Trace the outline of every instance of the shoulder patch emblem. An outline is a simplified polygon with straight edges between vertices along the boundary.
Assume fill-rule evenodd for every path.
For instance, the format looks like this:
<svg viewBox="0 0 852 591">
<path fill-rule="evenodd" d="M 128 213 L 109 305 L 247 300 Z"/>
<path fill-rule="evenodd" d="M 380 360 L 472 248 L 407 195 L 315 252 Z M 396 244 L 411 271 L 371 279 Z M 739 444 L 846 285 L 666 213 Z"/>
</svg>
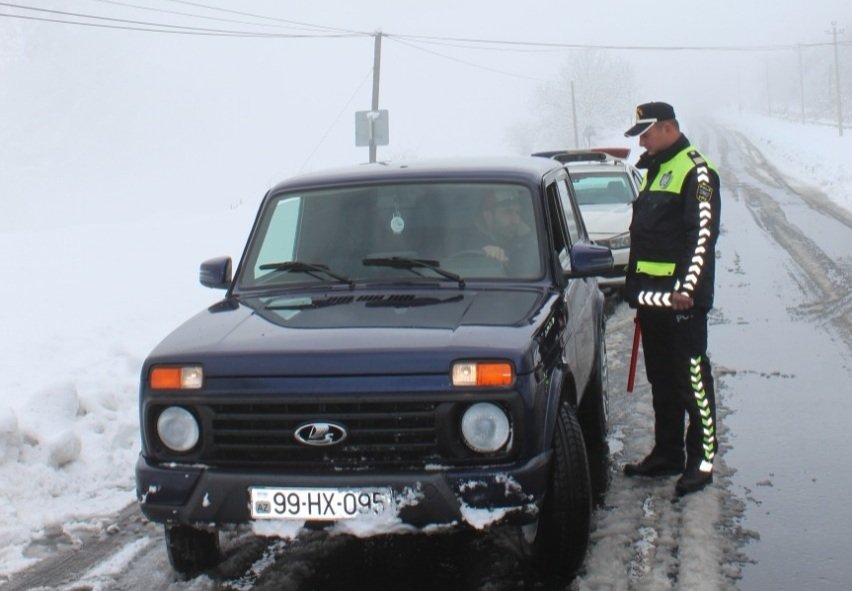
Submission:
<svg viewBox="0 0 852 591">
<path fill-rule="evenodd" d="M 664 174 L 661 178 L 659 182 L 661 188 L 665 188 L 671 182 L 672 176 L 672 172 L 670 171 Z"/>
<path fill-rule="evenodd" d="M 711 200 L 713 193 L 713 189 L 710 184 L 705 182 L 699 183 L 696 196 L 698 201 L 702 202 L 706 202 Z"/>
</svg>

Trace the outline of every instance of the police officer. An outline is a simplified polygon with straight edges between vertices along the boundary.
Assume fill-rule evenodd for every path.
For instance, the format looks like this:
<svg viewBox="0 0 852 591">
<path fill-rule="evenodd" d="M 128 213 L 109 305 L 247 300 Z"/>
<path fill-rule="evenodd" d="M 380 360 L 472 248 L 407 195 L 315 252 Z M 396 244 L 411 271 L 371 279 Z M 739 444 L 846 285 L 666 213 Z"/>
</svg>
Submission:
<svg viewBox="0 0 852 591">
<path fill-rule="evenodd" d="M 715 397 L 711 367 L 707 354 L 707 315 L 712 306 L 714 291 L 715 244 L 718 236 L 720 211 L 719 177 L 715 168 L 689 141 L 681 131 L 672 106 L 660 101 L 636 106 L 634 126 L 625 132 L 626 137 L 639 136 L 639 144 L 645 149 L 636 166 L 647 170 L 640 193 L 634 204 L 632 222 L 630 228 L 631 248 L 624 298 L 636 309 L 643 345 L 647 377 L 651 385 L 655 420 L 655 446 L 639 463 L 625 465 L 624 472 L 627 476 L 655 477 L 681 475 L 676 484 L 676 494 L 683 495 L 700 490 L 712 482 L 713 461 L 718 450 Z M 688 426 L 684 434 L 684 415 L 688 416 Z"/>
</svg>

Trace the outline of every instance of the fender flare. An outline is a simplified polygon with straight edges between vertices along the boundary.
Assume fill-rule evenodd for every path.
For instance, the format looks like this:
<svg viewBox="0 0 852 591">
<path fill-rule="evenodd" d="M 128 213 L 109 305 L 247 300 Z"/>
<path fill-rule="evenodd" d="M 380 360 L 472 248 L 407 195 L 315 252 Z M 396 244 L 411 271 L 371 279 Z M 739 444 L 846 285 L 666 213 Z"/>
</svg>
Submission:
<svg viewBox="0 0 852 591">
<path fill-rule="evenodd" d="M 576 388 L 573 382 L 573 378 L 571 374 L 566 372 L 564 367 L 557 367 L 552 373 L 547 395 L 548 397 L 545 417 L 544 434 L 542 443 L 545 449 L 550 449 L 555 432 L 558 409 L 563 400 L 567 401 L 576 412 L 577 399 Z"/>
</svg>

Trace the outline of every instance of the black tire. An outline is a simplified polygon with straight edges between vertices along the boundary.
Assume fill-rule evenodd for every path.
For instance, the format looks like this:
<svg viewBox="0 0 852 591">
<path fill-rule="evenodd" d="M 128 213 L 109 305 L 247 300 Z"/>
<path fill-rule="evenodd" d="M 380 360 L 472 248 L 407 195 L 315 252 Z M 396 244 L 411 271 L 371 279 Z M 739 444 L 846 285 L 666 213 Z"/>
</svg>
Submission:
<svg viewBox="0 0 852 591">
<path fill-rule="evenodd" d="M 217 531 L 208 531 L 196 529 L 185 525 L 166 526 L 164 527 L 167 552 L 169 560 L 175 571 L 186 576 L 192 576 L 218 565 L 220 558 L 219 536 Z"/>
<path fill-rule="evenodd" d="M 600 331 L 600 345 L 595 366 L 595 371 L 585 393 L 578 413 L 588 457 L 594 506 L 602 506 L 610 481 L 610 452 L 607 439 L 608 427 L 608 365 L 603 326 Z"/>
<path fill-rule="evenodd" d="M 553 457 L 550 477 L 537 524 L 522 528 L 521 537 L 533 566 L 542 575 L 548 578 L 572 579 L 582 564 L 588 547 L 592 510 L 590 477 L 582 431 L 572 408 L 566 403 L 562 403 L 558 412 L 553 447 Z"/>
</svg>

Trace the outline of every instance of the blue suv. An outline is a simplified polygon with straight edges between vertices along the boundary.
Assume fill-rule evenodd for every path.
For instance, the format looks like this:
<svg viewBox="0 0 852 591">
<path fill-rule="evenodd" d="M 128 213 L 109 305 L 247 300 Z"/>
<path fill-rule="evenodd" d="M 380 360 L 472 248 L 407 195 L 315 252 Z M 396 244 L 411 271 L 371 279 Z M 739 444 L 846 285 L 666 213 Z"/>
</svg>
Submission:
<svg viewBox="0 0 852 591">
<path fill-rule="evenodd" d="M 301 176 L 278 184 L 265 195 L 237 270 L 228 256 L 202 263 L 200 283 L 225 290 L 224 298 L 177 328 L 152 351 L 142 367 L 140 394 L 141 453 L 136 468 L 138 501 L 145 516 L 164 525 L 168 555 L 175 570 L 189 575 L 214 567 L 220 560 L 219 529 L 237 524 L 321 527 L 351 521 L 419 529 L 481 527 L 484 522 L 516 531 L 526 558 L 544 573 L 570 577 L 582 563 L 588 543 L 592 504 L 603 495 L 609 472 L 606 438 L 607 378 L 603 300 L 595 277 L 612 269 L 610 249 L 590 243 L 565 166 L 550 158 L 527 157 L 400 164 L 372 164 Z"/>
</svg>

